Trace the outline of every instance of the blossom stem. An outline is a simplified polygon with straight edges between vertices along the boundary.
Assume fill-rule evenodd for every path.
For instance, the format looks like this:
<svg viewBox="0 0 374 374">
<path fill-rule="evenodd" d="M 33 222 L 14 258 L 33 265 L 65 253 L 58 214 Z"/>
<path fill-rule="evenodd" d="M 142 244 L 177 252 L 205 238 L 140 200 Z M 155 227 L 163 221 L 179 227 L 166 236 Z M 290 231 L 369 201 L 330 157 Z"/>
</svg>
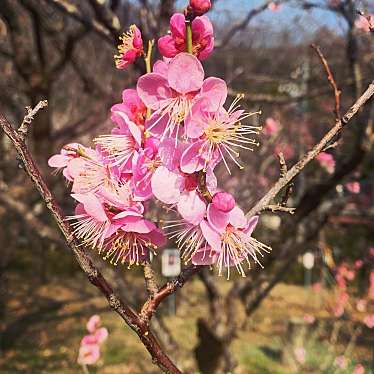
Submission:
<svg viewBox="0 0 374 374">
<path fill-rule="evenodd" d="M 148 47 L 146 56 L 144 57 L 146 68 L 146 73 L 151 73 L 152 69 L 151 62 L 152 64 L 152 52 L 154 44 L 154 39 L 148 41 Z M 147 119 L 150 118 L 152 113 L 150 108 L 147 109 L 147 113 L 146 115 Z"/>
<path fill-rule="evenodd" d="M 154 39 L 148 41 L 148 46 L 147 53 L 144 59 L 145 60 L 146 68 L 146 73 L 151 73 L 152 52 L 154 44 Z"/>
<path fill-rule="evenodd" d="M 82 367 L 84 374 L 90 374 L 88 369 L 87 365 L 83 364 Z"/>
<path fill-rule="evenodd" d="M 188 18 L 185 23 L 186 27 L 186 42 L 187 52 L 191 54 L 193 53 L 192 35 L 192 27 L 191 22 Z"/>
</svg>

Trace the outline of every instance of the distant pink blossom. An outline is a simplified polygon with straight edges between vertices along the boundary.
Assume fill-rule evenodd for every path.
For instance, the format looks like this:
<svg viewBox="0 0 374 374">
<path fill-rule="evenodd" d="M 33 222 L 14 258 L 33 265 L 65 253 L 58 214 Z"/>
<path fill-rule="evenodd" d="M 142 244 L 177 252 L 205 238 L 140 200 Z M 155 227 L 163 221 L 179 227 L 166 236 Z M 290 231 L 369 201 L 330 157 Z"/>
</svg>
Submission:
<svg viewBox="0 0 374 374">
<path fill-rule="evenodd" d="M 81 365 L 93 365 L 97 363 L 99 361 L 100 357 L 100 348 L 98 344 L 85 344 L 80 346 L 79 351 L 77 362 Z"/>
<path fill-rule="evenodd" d="M 359 364 L 355 365 L 355 366 L 352 374 L 363 374 L 365 373 L 365 369 L 363 365 Z"/>
<path fill-rule="evenodd" d="M 142 36 L 140 31 L 136 25 L 131 25 L 128 32 L 123 34 L 120 38 L 121 42 L 118 46 L 118 50 L 119 54 L 114 56 L 117 69 L 124 69 L 135 62 L 136 58 L 141 56 L 144 53 L 143 48 L 143 43 Z"/>
<path fill-rule="evenodd" d="M 316 159 L 319 163 L 329 174 L 333 174 L 335 170 L 335 165 L 336 163 L 334 158 L 333 155 L 330 154 L 325 152 L 321 152 L 316 158 Z"/>
<path fill-rule="evenodd" d="M 100 316 L 96 315 L 92 315 L 87 323 L 86 327 L 88 331 L 88 332 L 93 333 L 99 328 L 101 324 L 101 320 Z"/>
<path fill-rule="evenodd" d="M 315 321 L 316 320 L 315 316 L 309 314 L 305 314 L 307 315 L 304 315 L 304 321 L 309 324 L 313 324 Z"/>
<path fill-rule="evenodd" d="M 320 293 L 322 289 L 322 286 L 320 282 L 316 282 L 318 283 L 314 283 L 312 286 L 313 291 L 316 293 Z"/>
<path fill-rule="evenodd" d="M 364 32 L 369 33 L 374 26 L 374 15 L 371 14 L 367 16 L 368 18 L 368 20 L 365 16 L 361 16 L 361 15 L 356 19 L 355 23 L 355 27 L 358 29 L 363 31 Z"/>
<path fill-rule="evenodd" d="M 366 326 L 371 329 L 374 328 L 374 314 L 372 314 L 367 316 L 366 316 L 363 321 Z"/>
<path fill-rule="evenodd" d="M 185 16 L 180 13 L 175 13 L 170 20 L 170 35 L 163 36 L 158 41 L 158 46 L 161 54 L 165 57 L 172 58 L 178 55 L 179 53 L 187 51 L 186 42 L 186 35 Z M 192 52 L 198 59 L 203 60 L 209 56 L 213 50 L 214 46 L 214 38 L 213 27 L 209 19 L 205 15 L 200 17 L 196 17 L 192 22 Z"/>
<path fill-rule="evenodd" d="M 338 8 L 341 4 L 341 0 L 329 0 L 328 3 L 329 7 L 334 8 Z"/>
<path fill-rule="evenodd" d="M 268 9 L 273 12 L 276 12 L 280 10 L 281 8 L 281 4 L 279 4 L 275 2 L 270 2 L 268 5 Z"/>
<path fill-rule="evenodd" d="M 360 192 L 360 183 L 358 182 L 348 182 L 350 183 L 346 183 L 345 186 L 348 191 L 354 194 L 359 194 Z"/>
<path fill-rule="evenodd" d="M 374 270 L 372 270 L 369 277 L 369 290 L 368 295 L 370 299 L 374 299 Z"/>
<path fill-rule="evenodd" d="M 360 312 L 365 312 L 367 307 L 367 301 L 365 299 L 361 299 L 357 301 L 356 305 L 356 309 Z"/>
<path fill-rule="evenodd" d="M 334 363 L 335 366 L 341 369 L 345 369 L 346 368 L 348 363 L 346 358 L 345 357 L 341 355 L 341 356 L 336 357 Z"/>
<path fill-rule="evenodd" d="M 272 136 L 276 134 L 280 131 L 280 122 L 277 120 L 270 117 L 268 118 L 267 118 L 265 122 L 265 126 L 263 128 L 263 134 L 268 136 Z"/>
<path fill-rule="evenodd" d="M 357 260 L 356 260 L 354 264 L 354 265 L 356 269 L 360 269 L 363 265 L 364 264 L 363 260 L 359 260 L 361 259 Z"/>
<path fill-rule="evenodd" d="M 190 9 L 193 11 L 194 15 L 200 16 L 208 12 L 211 8 L 212 4 L 211 5 L 211 0 L 190 0 L 189 5 Z"/>
<path fill-rule="evenodd" d="M 302 347 L 296 347 L 294 350 L 294 352 L 295 358 L 298 363 L 302 365 L 305 364 L 306 358 L 306 352 L 304 348 Z"/>
<path fill-rule="evenodd" d="M 288 160 L 292 159 L 295 155 L 295 151 L 293 147 L 289 144 L 285 143 L 280 143 L 275 146 L 275 150 L 274 151 L 276 155 L 279 155 L 279 153 L 283 153 L 284 156 L 286 160 Z"/>
</svg>

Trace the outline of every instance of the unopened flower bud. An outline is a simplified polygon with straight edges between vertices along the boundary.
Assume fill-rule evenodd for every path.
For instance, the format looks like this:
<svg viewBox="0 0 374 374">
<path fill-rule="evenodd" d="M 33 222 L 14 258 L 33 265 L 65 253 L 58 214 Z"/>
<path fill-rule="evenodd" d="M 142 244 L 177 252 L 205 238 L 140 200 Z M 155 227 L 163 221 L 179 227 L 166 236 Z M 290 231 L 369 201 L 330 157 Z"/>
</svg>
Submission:
<svg viewBox="0 0 374 374">
<path fill-rule="evenodd" d="M 209 0 L 190 0 L 190 4 L 189 5 L 192 10 L 196 16 L 200 16 L 206 13 L 210 10 L 211 6 L 211 1 Z"/>
<path fill-rule="evenodd" d="M 231 194 L 224 192 L 217 192 L 213 197 L 212 203 L 213 205 L 216 209 L 226 213 L 230 212 L 235 206 L 236 203 L 234 198 Z"/>
</svg>

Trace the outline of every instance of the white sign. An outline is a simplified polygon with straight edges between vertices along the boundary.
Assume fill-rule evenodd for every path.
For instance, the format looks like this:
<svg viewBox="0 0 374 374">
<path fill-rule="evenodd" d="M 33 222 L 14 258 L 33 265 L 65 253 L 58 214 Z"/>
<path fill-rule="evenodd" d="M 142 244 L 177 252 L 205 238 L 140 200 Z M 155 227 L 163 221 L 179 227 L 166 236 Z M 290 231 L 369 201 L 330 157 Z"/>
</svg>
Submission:
<svg viewBox="0 0 374 374">
<path fill-rule="evenodd" d="M 309 270 L 313 268 L 314 266 L 314 257 L 313 253 L 309 252 L 306 252 L 303 256 L 303 264 L 305 268 Z"/>
<path fill-rule="evenodd" d="M 162 254 L 162 275 L 165 277 L 174 277 L 179 275 L 181 271 L 181 265 L 180 254 L 179 250 L 175 249 L 165 249 Z"/>
</svg>

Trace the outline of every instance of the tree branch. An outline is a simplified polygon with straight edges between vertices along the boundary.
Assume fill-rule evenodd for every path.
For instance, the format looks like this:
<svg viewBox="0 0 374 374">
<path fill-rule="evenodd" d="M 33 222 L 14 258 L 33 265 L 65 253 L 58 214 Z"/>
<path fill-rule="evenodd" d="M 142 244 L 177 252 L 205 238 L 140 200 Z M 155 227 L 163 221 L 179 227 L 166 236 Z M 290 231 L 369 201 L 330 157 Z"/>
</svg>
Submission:
<svg viewBox="0 0 374 374">
<path fill-rule="evenodd" d="M 374 80 L 362 95 L 343 116 L 341 120 L 337 121 L 334 127 L 321 139 L 319 143 L 314 146 L 312 150 L 305 154 L 303 158 L 298 161 L 286 174 L 277 181 L 274 185 L 263 197 L 263 198 L 256 203 L 247 214 L 248 217 L 253 216 L 261 211 L 270 204 L 270 203 L 277 195 L 283 187 L 284 187 L 296 176 L 319 154 L 342 129 L 356 114 L 374 94 Z"/>
<path fill-rule="evenodd" d="M 162 349 L 156 338 L 144 322 L 135 311 L 123 302 L 119 296 L 115 294 L 112 287 L 99 271 L 85 251 L 75 238 L 72 230 L 55 198 L 50 191 L 31 155 L 26 144 L 24 135 L 13 128 L 4 116 L 0 112 L 0 126 L 9 138 L 23 163 L 26 172 L 30 177 L 39 193 L 57 224 L 63 236 L 68 247 L 73 253 L 77 262 L 91 283 L 96 286 L 107 299 L 110 306 L 127 324 L 137 335 L 152 357 L 152 361 L 165 373 L 180 374 L 179 370 Z"/>
</svg>

